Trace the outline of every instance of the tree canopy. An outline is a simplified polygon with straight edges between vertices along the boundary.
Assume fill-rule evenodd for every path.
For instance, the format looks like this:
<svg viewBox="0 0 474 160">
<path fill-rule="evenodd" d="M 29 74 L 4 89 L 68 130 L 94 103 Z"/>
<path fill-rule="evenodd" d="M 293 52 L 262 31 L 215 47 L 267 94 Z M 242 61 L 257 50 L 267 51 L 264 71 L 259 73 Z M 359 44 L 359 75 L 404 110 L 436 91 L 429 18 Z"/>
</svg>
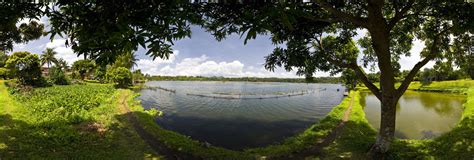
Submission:
<svg viewBox="0 0 474 160">
<path fill-rule="evenodd" d="M 370 153 L 385 153 L 389 150 L 395 131 L 396 104 L 420 69 L 430 61 L 450 58 L 457 59 L 456 64 L 464 68 L 472 67 L 468 57 L 472 57 L 474 22 L 474 4 L 458 0 L 449 1 L 437 0 L 430 1 L 364 0 L 344 1 L 340 0 L 330 1 L 321 0 L 301 1 L 225 0 L 220 3 L 190 3 L 186 0 L 142 1 L 127 1 L 123 0 L 107 1 L 73 1 L 59 0 L 54 8 L 49 8 L 45 11 L 51 22 L 51 36 L 65 34 L 68 38 L 65 45 L 70 45 L 76 53 L 95 60 L 100 64 L 112 64 L 120 54 L 130 52 L 142 47 L 148 50 L 147 54 L 155 58 L 168 58 L 174 41 L 191 36 L 190 25 L 200 25 L 213 35 L 219 41 L 231 34 L 239 34 L 244 37 L 243 44 L 259 35 L 269 35 L 276 48 L 266 58 L 266 68 L 271 70 L 279 66 L 289 70 L 297 69 L 298 74 L 310 77 L 317 71 L 328 71 L 335 73 L 348 69 L 353 71 L 360 81 L 367 86 L 381 102 L 381 125 L 378 137 Z M 415 39 L 424 42 L 425 47 L 420 54 L 421 59 L 406 75 L 399 87 L 395 87 L 396 78 L 400 71 L 399 60 L 401 56 L 411 56 L 410 50 Z M 373 84 L 362 68 L 369 66 L 378 67 L 380 88 Z M 352 39 L 358 31 L 362 31 L 366 34 L 356 42 Z M 361 65 L 357 59 L 360 53 L 362 58 Z M 26 17 L 30 14 L 21 14 L 16 17 Z M 32 17 L 38 16 L 39 12 L 33 12 Z M 19 18 L 11 18 L 17 21 L 8 24 L 16 23 Z M 358 51 L 357 44 L 363 51 Z M 4 43 L 9 41 L 0 39 Z"/>
<path fill-rule="evenodd" d="M 55 57 L 55 55 L 58 53 L 51 48 L 46 48 L 46 49 L 40 57 L 40 58 L 42 65 L 47 64 L 47 67 L 50 68 L 50 65 L 54 63 L 55 65 L 58 61 Z"/>
<path fill-rule="evenodd" d="M 79 60 L 74 62 L 72 66 L 72 70 L 79 73 L 80 76 L 82 80 L 91 72 L 93 71 L 95 67 L 95 63 L 92 61 L 87 59 L 85 60 Z"/>
<path fill-rule="evenodd" d="M 29 85 L 35 85 L 37 80 L 38 81 L 39 81 L 41 77 L 41 73 L 40 62 L 37 54 L 32 54 L 28 52 L 15 52 L 10 56 L 6 63 L 6 67 L 15 75 L 22 84 Z"/>
<path fill-rule="evenodd" d="M 40 17 L 44 15 L 45 11 L 42 10 L 43 7 L 48 7 L 44 4 L 28 3 L 12 3 L 2 2 L 0 5 L 0 15 L 2 18 L 2 23 L 0 26 L 0 51 L 9 51 L 13 49 L 13 45 L 19 43 L 25 43 L 31 40 L 37 39 L 41 37 L 44 33 L 44 25 L 37 22 L 36 20 L 39 20 Z M 16 24 L 23 19 L 34 19 L 26 23 L 22 23 L 18 25 Z"/>
</svg>

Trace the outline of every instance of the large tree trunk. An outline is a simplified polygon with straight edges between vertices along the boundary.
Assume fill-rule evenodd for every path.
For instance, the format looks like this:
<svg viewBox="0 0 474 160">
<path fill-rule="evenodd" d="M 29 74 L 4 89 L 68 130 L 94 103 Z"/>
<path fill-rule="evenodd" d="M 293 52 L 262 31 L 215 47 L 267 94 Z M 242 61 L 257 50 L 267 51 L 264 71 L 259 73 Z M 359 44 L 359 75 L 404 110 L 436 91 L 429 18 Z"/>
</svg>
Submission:
<svg viewBox="0 0 474 160">
<path fill-rule="evenodd" d="M 374 159 L 384 159 L 386 156 L 386 154 L 390 148 L 391 145 L 394 138 L 395 129 L 396 113 L 396 107 L 398 100 L 395 96 L 391 96 L 389 97 L 385 96 L 382 98 L 381 105 L 381 122 L 379 131 L 375 144 L 374 144 L 369 152 L 369 156 Z"/>
</svg>

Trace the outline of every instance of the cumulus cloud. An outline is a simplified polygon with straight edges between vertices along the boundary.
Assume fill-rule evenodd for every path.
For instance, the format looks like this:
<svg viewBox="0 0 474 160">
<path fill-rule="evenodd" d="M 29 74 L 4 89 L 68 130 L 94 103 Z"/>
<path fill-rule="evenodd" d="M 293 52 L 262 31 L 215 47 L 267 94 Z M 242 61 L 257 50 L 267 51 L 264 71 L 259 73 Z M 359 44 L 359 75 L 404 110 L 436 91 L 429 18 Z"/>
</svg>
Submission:
<svg viewBox="0 0 474 160">
<path fill-rule="evenodd" d="M 149 59 L 139 59 L 137 62 L 137 69 L 140 69 L 143 73 L 154 74 L 158 72 L 159 72 L 159 67 L 163 65 L 164 64 L 170 64 L 174 62 L 176 58 L 179 54 L 179 51 L 175 49 L 168 59 L 157 59 L 153 60 Z"/>
<path fill-rule="evenodd" d="M 253 66 L 246 67 L 244 64 L 237 60 L 227 62 L 225 61 L 219 62 L 211 60 L 205 55 L 201 55 L 200 57 L 186 58 L 183 59 L 179 62 L 174 63 L 176 56 L 179 54 L 174 54 L 174 57 L 172 57 L 168 60 L 158 60 L 154 61 L 146 59 L 140 59 L 137 64 L 139 64 L 137 68 L 142 70 L 142 72 L 153 75 L 176 76 L 213 76 L 236 77 L 297 77 L 295 72 L 271 72 L 264 69 L 263 66 L 258 68 Z"/>
<path fill-rule="evenodd" d="M 72 65 L 74 61 L 81 59 L 81 58 L 77 56 L 70 47 L 66 47 L 65 44 L 66 39 L 57 38 L 59 39 L 54 39 L 53 41 L 49 42 L 45 45 L 45 48 L 52 48 L 58 53 L 56 56 L 57 59 L 61 58 L 65 60 L 70 65 Z"/>
<path fill-rule="evenodd" d="M 53 41 L 49 42 L 46 44 L 46 48 L 53 48 L 65 46 L 66 39 L 63 39 L 59 38 L 57 39 L 53 39 Z"/>
</svg>

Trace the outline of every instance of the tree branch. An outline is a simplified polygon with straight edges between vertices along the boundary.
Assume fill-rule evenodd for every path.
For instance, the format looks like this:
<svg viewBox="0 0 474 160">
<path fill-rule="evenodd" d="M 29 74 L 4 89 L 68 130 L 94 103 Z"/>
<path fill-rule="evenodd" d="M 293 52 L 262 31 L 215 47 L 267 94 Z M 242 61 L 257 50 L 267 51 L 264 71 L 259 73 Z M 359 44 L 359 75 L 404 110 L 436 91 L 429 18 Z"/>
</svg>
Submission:
<svg viewBox="0 0 474 160">
<path fill-rule="evenodd" d="M 388 25 L 389 29 L 392 29 L 395 25 L 398 22 L 403 18 L 404 18 L 406 13 L 410 10 L 414 3 L 414 0 L 410 0 L 408 5 L 402 8 L 400 11 L 396 10 L 395 16 L 392 18 L 390 20 Z"/>
<path fill-rule="evenodd" d="M 371 92 L 380 100 L 381 100 L 381 93 L 379 89 L 374 84 L 370 82 L 366 74 L 361 68 L 361 67 L 356 64 L 357 63 L 352 63 L 350 66 L 351 69 L 353 69 L 358 77 Z"/>
<path fill-rule="evenodd" d="M 330 5 L 330 4 L 321 0 L 316 0 L 316 3 L 339 19 L 343 20 L 344 21 L 352 23 L 358 26 L 368 27 L 367 26 L 366 19 L 361 17 L 357 17 L 343 12 L 338 10 Z"/>
<path fill-rule="evenodd" d="M 446 29 L 435 35 L 434 41 L 433 42 L 430 47 L 430 52 L 429 52 L 427 57 L 420 61 L 416 64 L 405 78 L 401 85 L 397 90 L 397 97 L 401 97 L 405 92 L 408 88 L 413 79 L 421 68 L 425 65 L 430 61 L 435 58 L 436 53 L 438 52 L 437 47 L 438 44 L 440 40 L 440 36 L 450 30 L 453 27 L 450 27 Z"/>
</svg>

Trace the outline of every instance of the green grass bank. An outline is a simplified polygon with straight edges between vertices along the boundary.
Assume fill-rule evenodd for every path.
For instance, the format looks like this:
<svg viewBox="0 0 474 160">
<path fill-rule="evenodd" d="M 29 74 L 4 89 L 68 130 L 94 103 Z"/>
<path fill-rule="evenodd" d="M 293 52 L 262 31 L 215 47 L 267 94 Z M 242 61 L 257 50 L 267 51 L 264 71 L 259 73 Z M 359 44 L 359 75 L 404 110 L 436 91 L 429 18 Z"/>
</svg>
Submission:
<svg viewBox="0 0 474 160">
<path fill-rule="evenodd" d="M 130 159 L 159 158 L 148 145 L 146 145 L 130 126 L 129 122 L 124 116 L 124 111 L 119 108 L 121 95 L 123 90 L 116 90 L 110 85 L 79 85 L 57 86 L 42 88 L 37 88 L 32 91 L 25 93 L 16 92 L 6 87 L 4 81 L 0 81 L 0 159 Z"/>
<path fill-rule="evenodd" d="M 450 131 L 434 139 L 426 140 L 416 140 L 396 139 L 388 156 L 392 159 L 474 159 L 474 80 L 458 80 L 454 81 L 447 81 L 433 82 L 429 84 L 423 84 L 419 82 L 412 82 L 408 89 L 411 90 L 429 92 L 452 93 L 462 94 L 467 96 L 466 101 L 463 105 L 463 113 L 456 127 Z M 362 133 L 376 132 L 375 131 L 366 120 L 359 124 L 352 126 L 359 129 L 348 127 L 342 135 L 330 148 L 336 148 L 332 152 L 330 149 L 328 153 L 335 153 L 330 159 L 338 159 L 345 156 L 345 158 L 350 157 L 354 159 L 364 159 L 360 156 L 370 149 L 370 145 L 366 146 L 365 144 L 374 142 L 375 138 L 375 134 L 359 134 Z M 357 146 L 353 148 L 341 146 L 351 146 L 351 144 Z M 368 89 L 360 86 L 359 90 L 366 90 Z M 354 130 L 358 130 L 361 132 L 354 132 Z M 345 147 L 347 149 L 340 150 Z"/>
<path fill-rule="evenodd" d="M 199 142 L 181 134 L 161 128 L 155 121 L 156 116 L 160 116 L 160 112 L 156 110 L 144 110 L 139 101 L 134 98 L 138 95 L 130 90 L 118 90 L 109 85 L 88 83 L 83 85 L 56 86 L 44 88 L 37 88 L 30 92 L 23 93 L 8 89 L 3 80 L 0 82 L 0 157 L 7 159 L 156 159 L 162 158 L 136 133 L 129 119 L 129 114 L 133 114 L 140 126 L 163 146 L 181 154 L 196 158 L 209 159 L 289 159 L 298 157 L 305 151 L 311 150 L 319 142 L 328 136 L 331 132 L 342 120 L 345 112 L 349 106 L 351 98 L 347 97 L 324 118 L 301 133 L 287 139 L 279 144 L 260 148 L 252 148 L 241 151 L 235 151 Z M 451 131 L 437 138 L 430 140 L 396 140 L 389 155 L 393 159 L 474 159 L 474 81 L 455 81 L 435 82 L 423 85 L 417 82 L 412 83 L 410 90 L 441 92 L 453 92 L 467 95 L 467 100 L 464 106 L 464 111 L 458 125 Z M 366 119 L 363 106 L 359 102 L 360 98 L 359 91 L 350 93 L 354 100 L 350 117 L 334 141 L 306 158 L 327 159 L 365 159 L 365 155 L 375 140 L 376 132 Z M 126 107 L 130 109 L 131 113 L 127 113 Z"/>
<path fill-rule="evenodd" d="M 278 145 L 272 145 L 260 148 L 253 148 L 242 151 L 235 151 L 213 146 L 199 142 L 181 134 L 161 128 L 155 121 L 155 116 L 159 116 L 157 110 L 144 110 L 139 101 L 134 99 L 136 97 L 129 97 L 129 105 L 131 110 L 136 116 L 141 126 L 143 126 L 146 131 L 150 133 L 169 148 L 191 155 L 195 157 L 206 159 L 265 159 L 263 158 L 271 159 L 276 158 L 297 156 L 301 152 L 309 149 L 329 134 L 333 128 L 339 124 L 342 120 L 344 113 L 349 106 L 350 101 L 350 97 L 345 98 L 338 106 L 334 107 L 330 113 L 323 119 L 317 123 L 311 126 L 303 132 L 293 137 L 287 139 Z M 360 105 L 359 100 L 358 93 L 353 93 L 355 100 L 349 123 L 361 123 L 358 121 L 366 121 L 363 110 Z M 368 134 L 373 134 L 376 132 L 372 132 Z"/>
</svg>

